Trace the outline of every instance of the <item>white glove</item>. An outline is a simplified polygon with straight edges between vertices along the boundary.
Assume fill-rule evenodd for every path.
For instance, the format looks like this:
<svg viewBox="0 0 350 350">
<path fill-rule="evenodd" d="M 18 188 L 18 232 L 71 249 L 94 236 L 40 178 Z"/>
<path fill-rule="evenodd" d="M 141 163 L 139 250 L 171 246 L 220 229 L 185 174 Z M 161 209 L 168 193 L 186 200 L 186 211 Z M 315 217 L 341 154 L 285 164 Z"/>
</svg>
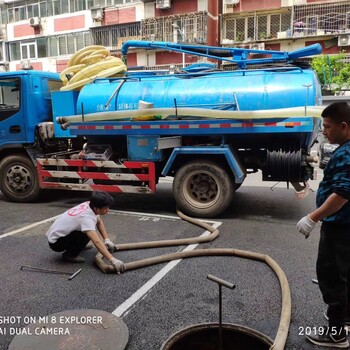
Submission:
<svg viewBox="0 0 350 350">
<path fill-rule="evenodd" d="M 312 230 L 315 228 L 316 222 L 315 222 L 311 219 L 309 215 L 303 217 L 297 224 L 296 226 L 299 232 L 305 235 L 306 240 L 309 236 Z"/>
<path fill-rule="evenodd" d="M 109 262 L 114 266 L 115 270 L 116 273 L 118 274 L 122 273 L 125 269 L 124 264 L 122 261 L 115 258 L 112 258 Z"/>
<path fill-rule="evenodd" d="M 109 252 L 114 252 L 115 250 L 115 245 L 110 239 L 106 239 L 105 238 L 104 243 Z"/>
</svg>

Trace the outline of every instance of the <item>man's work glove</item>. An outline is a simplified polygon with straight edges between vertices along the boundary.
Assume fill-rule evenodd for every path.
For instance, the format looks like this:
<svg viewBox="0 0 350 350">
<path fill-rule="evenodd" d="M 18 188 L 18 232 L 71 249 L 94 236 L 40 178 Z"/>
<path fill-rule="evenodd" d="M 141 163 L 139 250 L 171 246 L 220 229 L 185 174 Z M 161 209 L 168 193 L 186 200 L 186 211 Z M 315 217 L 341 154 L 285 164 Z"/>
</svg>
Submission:
<svg viewBox="0 0 350 350">
<path fill-rule="evenodd" d="M 115 250 L 115 245 L 110 239 L 106 239 L 105 238 L 104 243 L 109 252 L 114 252 Z"/>
<path fill-rule="evenodd" d="M 306 240 L 309 236 L 312 230 L 315 228 L 316 222 L 315 222 L 311 219 L 309 215 L 303 217 L 297 224 L 296 226 L 299 232 L 305 235 Z"/>
<path fill-rule="evenodd" d="M 116 273 L 118 274 L 122 273 L 125 269 L 124 264 L 122 261 L 115 258 L 112 258 L 109 262 L 114 266 L 115 270 Z"/>
</svg>

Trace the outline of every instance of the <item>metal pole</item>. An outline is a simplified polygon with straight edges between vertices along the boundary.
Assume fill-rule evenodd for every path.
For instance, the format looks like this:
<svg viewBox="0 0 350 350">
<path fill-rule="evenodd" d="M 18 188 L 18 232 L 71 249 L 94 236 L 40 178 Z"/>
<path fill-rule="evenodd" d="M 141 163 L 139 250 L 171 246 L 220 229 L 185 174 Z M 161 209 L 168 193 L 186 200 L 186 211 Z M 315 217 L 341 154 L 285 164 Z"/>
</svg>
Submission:
<svg viewBox="0 0 350 350">
<path fill-rule="evenodd" d="M 312 85 L 313 84 L 306 84 L 302 86 L 305 87 L 307 89 L 306 96 L 305 111 L 305 117 L 307 114 L 307 109 L 309 97 L 309 90 Z"/>
<path fill-rule="evenodd" d="M 219 350 L 222 350 L 222 286 L 223 285 L 219 284 Z"/>
<path fill-rule="evenodd" d="M 82 270 L 82 268 L 74 272 L 70 272 L 55 270 L 43 268 L 41 268 L 30 266 L 23 265 L 20 269 L 23 270 L 33 271 L 40 272 L 56 274 L 65 275 L 69 275 L 71 276 L 67 279 L 70 280 L 71 280 L 79 274 Z"/>
<path fill-rule="evenodd" d="M 217 283 L 219 286 L 219 350 L 222 350 L 223 343 L 222 336 L 222 286 L 224 286 L 228 288 L 233 289 L 235 288 L 235 285 L 219 278 L 215 276 L 209 274 L 207 277 L 208 279 L 213 281 Z"/>
</svg>

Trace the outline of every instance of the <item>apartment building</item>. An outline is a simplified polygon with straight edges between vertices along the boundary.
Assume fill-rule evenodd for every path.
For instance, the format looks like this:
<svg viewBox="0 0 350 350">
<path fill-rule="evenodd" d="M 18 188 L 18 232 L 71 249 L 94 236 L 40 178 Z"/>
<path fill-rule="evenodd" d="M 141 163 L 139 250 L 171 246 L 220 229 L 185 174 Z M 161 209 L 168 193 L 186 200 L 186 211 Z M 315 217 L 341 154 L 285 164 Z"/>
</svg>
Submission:
<svg viewBox="0 0 350 350">
<path fill-rule="evenodd" d="M 79 49 L 91 44 L 100 44 L 105 46 L 114 54 L 118 54 L 123 42 L 130 39 L 143 40 L 153 40 L 177 42 L 186 42 L 215 45 L 219 44 L 218 39 L 218 0 L 163 0 L 151 1 L 121 0 L 5 0 L 0 3 L 0 13 L 1 23 L 0 32 L 1 42 L 0 63 L 3 70 L 17 70 L 26 65 L 40 70 L 59 71 L 63 70 L 70 56 Z M 151 52 L 143 50 L 132 50 L 128 58 L 128 64 L 132 66 L 148 66 L 169 65 L 169 63 L 182 64 L 184 59 L 189 63 L 197 58 L 166 52 Z"/>
<path fill-rule="evenodd" d="M 208 45 L 266 49 L 291 51 L 317 42 L 322 45 L 324 53 L 331 54 L 337 53 L 341 50 L 350 53 L 350 2 L 334 0 L 315 1 L 311 0 L 135 0 L 0 0 L 0 70 L 18 70 L 22 67 L 31 67 L 35 69 L 60 72 L 64 69 L 69 58 L 76 51 L 88 45 L 99 44 L 106 46 L 114 55 L 120 54 L 121 44 L 127 40 L 165 41 Z M 174 65 L 183 66 L 197 61 L 198 57 L 159 50 L 133 49 L 128 56 L 128 66 L 167 67 Z"/>
<path fill-rule="evenodd" d="M 292 51 L 316 43 L 321 43 L 324 54 L 335 54 L 343 51 L 350 54 L 350 2 L 345 0 L 324 0 L 320 1 L 310 0 L 224 0 L 224 6 L 220 28 L 221 32 L 221 42 L 223 46 L 233 46 L 271 50 Z"/>
</svg>

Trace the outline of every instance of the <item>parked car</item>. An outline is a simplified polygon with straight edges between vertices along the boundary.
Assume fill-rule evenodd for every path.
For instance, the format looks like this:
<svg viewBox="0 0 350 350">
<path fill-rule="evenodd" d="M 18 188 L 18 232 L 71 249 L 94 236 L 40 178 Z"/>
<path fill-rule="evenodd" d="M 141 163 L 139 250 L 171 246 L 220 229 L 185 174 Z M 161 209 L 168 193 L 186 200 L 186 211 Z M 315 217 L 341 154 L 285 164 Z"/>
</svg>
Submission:
<svg viewBox="0 0 350 350">
<path fill-rule="evenodd" d="M 337 144 L 331 144 L 325 141 L 322 141 L 320 144 L 318 151 L 319 161 L 319 168 L 324 169 L 329 161 L 332 155 L 335 150 L 339 145 Z"/>
</svg>

